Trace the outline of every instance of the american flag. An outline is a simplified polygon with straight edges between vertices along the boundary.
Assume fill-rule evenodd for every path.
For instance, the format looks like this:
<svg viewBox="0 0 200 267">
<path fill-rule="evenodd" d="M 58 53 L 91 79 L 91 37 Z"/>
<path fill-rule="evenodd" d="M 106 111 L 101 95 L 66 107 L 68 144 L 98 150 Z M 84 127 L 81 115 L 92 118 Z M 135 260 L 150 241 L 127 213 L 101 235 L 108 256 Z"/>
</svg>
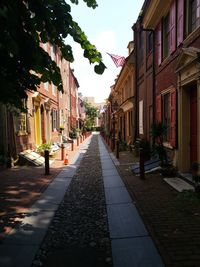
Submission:
<svg viewBox="0 0 200 267">
<path fill-rule="evenodd" d="M 112 54 L 107 53 L 112 59 L 116 66 L 117 67 L 123 66 L 125 62 L 125 57 Z"/>
</svg>

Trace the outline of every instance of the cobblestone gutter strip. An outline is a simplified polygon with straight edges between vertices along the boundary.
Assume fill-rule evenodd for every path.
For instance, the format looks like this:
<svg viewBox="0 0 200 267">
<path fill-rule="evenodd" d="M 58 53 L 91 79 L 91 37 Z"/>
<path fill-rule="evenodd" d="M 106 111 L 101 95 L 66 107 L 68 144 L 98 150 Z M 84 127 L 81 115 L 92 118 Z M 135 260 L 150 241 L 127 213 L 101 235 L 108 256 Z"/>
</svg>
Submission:
<svg viewBox="0 0 200 267">
<path fill-rule="evenodd" d="M 52 222 L 49 228 L 45 239 L 38 252 L 34 261 L 33 262 L 32 267 L 40 266 L 57 267 L 63 266 L 76 267 L 81 266 L 94 267 L 112 266 L 111 245 L 109 236 L 105 200 L 100 159 L 99 153 L 97 136 L 93 136 L 90 146 L 83 158 L 75 176 L 74 176 L 62 202 L 58 209 Z"/>
</svg>

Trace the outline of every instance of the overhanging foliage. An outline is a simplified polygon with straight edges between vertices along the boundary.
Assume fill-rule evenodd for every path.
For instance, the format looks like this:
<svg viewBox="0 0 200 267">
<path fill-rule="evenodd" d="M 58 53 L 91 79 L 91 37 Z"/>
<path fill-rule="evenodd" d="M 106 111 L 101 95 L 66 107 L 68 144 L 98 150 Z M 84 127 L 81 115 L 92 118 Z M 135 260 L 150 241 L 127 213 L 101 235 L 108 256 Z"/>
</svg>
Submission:
<svg viewBox="0 0 200 267">
<path fill-rule="evenodd" d="M 62 82 L 59 68 L 47 53 L 40 46 L 40 42 L 45 43 L 49 42 L 59 50 L 63 58 L 70 62 L 74 60 L 71 46 L 65 43 L 66 37 L 71 36 L 75 42 L 79 43 L 84 51 L 84 57 L 88 58 L 89 62 L 95 64 L 94 69 L 96 73 L 101 74 L 105 71 L 105 66 L 102 61 L 102 56 L 88 40 L 85 34 L 73 19 L 70 13 L 71 9 L 70 4 L 63 0 L 1 0 L 0 7 L 0 27 L 1 31 L 0 46 L 0 84 L 1 88 L 0 93 L 0 101 L 5 104 L 11 104 L 18 108 L 22 108 L 22 99 L 26 97 L 26 90 L 36 90 L 41 82 L 53 82 L 61 92 L 63 89 Z M 84 0 L 89 7 L 95 8 L 97 4 L 95 0 Z M 71 0 L 72 3 L 78 4 L 78 0 Z"/>
</svg>

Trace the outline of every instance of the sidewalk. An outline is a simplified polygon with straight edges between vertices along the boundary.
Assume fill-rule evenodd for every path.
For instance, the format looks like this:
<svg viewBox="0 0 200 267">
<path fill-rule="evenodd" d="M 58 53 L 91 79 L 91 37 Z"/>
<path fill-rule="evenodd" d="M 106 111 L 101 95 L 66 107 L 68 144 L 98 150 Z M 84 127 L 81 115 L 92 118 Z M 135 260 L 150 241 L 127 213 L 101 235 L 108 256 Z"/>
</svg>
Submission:
<svg viewBox="0 0 200 267">
<path fill-rule="evenodd" d="M 114 267 L 154 267 L 164 267 L 162 260 L 136 208 L 134 198 L 131 198 L 113 162 L 117 163 L 113 155 L 109 154 L 102 141 L 99 141 L 101 163 L 102 165 L 102 172 L 104 183 L 104 188 L 105 192 L 107 209 L 109 228 L 112 247 L 113 263 Z M 125 161 L 125 153 L 123 161 L 126 165 L 128 163 Z M 110 159 L 114 159 L 114 162 Z M 130 161 L 130 154 L 129 159 Z"/>
<path fill-rule="evenodd" d="M 82 145 L 70 165 L 63 168 L 41 196 L 29 210 L 20 225 L 11 232 L 0 246 L 0 265 L 10 267 L 21 266 L 19 267 L 41 266 L 53 267 L 57 266 L 90 267 L 103 267 L 112 265 L 112 261 L 105 205 L 105 197 L 103 191 L 100 158 L 99 160 L 97 137 L 89 139 Z M 36 259 L 34 258 L 37 251 Z"/>
<path fill-rule="evenodd" d="M 16 166 L 10 169 L 7 169 L 0 171 L 0 244 L 5 236 L 7 234 L 24 218 L 25 214 L 32 205 L 40 196 L 42 192 L 46 189 L 49 184 L 53 179 L 61 170 L 65 166 L 61 158 L 61 151 L 57 151 L 55 155 L 54 161 L 50 166 L 50 175 L 44 175 L 45 171 L 44 166 L 40 167 L 26 166 Z M 67 153 L 69 157 L 69 163 L 71 162 L 78 149 L 76 139 L 74 145 L 74 151 L 71 151 L 71 146 L 67 149 L 65 149 L 65 153 Z M 82 142 L 84 143 L 87 139 Z"/>
<path fill-rule="evenodd" d="M 114 156 L 117 168 L 142 218 L 148 231 L 153 239 L 165 263 L 166 267 L 200 267 L 200 255 L 199 251 L 200 243 L 200 200 L 191 192 L 180 193 L 174 189 L 164 181 L 162 176 L 158 173 L 150 174 L 146 174 L 146 180 L 141 180 L 139 176 L 132 173 L 130 169 L 132 163 L 138 160 L 131 151 L 120 152 L 118 161 Z"/>
<path fill-rule="evenodd" d="M 119 267 L 130 266 L 119 262 L 123 259 L 129 262 L 132 260 L 136 262 L 134 257 L 143 255 L 146 260 L 151 254 L 148 240 L 145 253 L 137 255 L 131 252 L 136 245 L 141 245 L 136 236 L 146 239 L 152 238 L 163 260 L 166 267 L 200 267 L 200 255 L 199 251 L 200 243 L 200 200 L 196 198 L 190 193 L 179 193 L 166 183 L 158 173 L 150 174 L 146 174 L 146 179 L 142 181 L 138 175 L 133 175 L 130 169 L 131 165 L 138 160 L 130 151 L 120 152 L 119 160 L 102 145 L 100 148 L 101 164 L 93 159 L 96 152 L 92 149 L 93 155 L 86 155 L 87 166 L 83 166 L 84 172 L 81 169 L 76 177 L 77 186 L 75 190 L 69 190 L 68 196 L 66 196 L 66 205 L 72 204 L 76 223 L 78 219 L 78 226 L 72 221 L 69 226 L 67 221 L 73 218 L 68 214 L 69 210 L 65 205 L 63 208 L 65 212 L 60 211 L 54 221 L 53 228 L 50 229 L 50 236 L 54 235 L 53 243 L 47 242 L 51 248 L 62 242 L 63 238 L 70 244 L 71 241 L 79 242 L 76 235 L 77 227 L 82 229 L 77 216 L 79 215 L 84 220 L 85 230 L 79 234 L 84 239 L 83 232 L 90 230 L 87 224 L 88 220 L 85 216 L 86 211 L 88 211 L 88 204 L 93 204 L 90 192 L 85 194 L 82 187 L 81 199 L 77 199 L 78 195 L 77 190 L 80 186 L 81 180 L 87 189 L 88 185 L 84 178 L 90 176 L 91 183 L 96 175 L 93 171 L 92 167 L 97 165 L 98 173 L 102 169 L 108 213 L 110 232 L 113 248 L 113 255 L 117 256 L 113 259 L 114 267 Z M 4 209 L 5 216 L 1 218 L 6 218 L 2 223 L 4 227 L 8 225 L 10 230 L 16 223 L 15 218 L 24 217 L 26 212 L 31 205 L 39 196 L 44 189 L 56 175 L 60 171 L 63 164 L 59 159 L 59 154 L 55 163 L 58 169 L 52 167 L 52 176 L 45 177 L 43 174 L 43 169 L 39 168 L 37 174 L 32 175 L 31 170 L 22 169 L 24 174 L 21 176 L 18 169 L 7 170 L 12 174 L 0 176 L 0 191 L 4 185 L 5 192 L 3 192 L 7 198 L 1 200 L 1 209 Z M 38 246 L 41 241 L 48 226 L 46 219 L 52 217 L 68 186 L 74 174 L 76 167 L 72 166 L 63 170 L 57 177 L 58 179 L 51 184 L 44 197 L 47 200 L 51 199 L 50 204 L 41 202 L 39 206 L 35 206 L 36 211 L 32 212 L 26 223 L 26 232 L 31 230 L 29 221 L 31 217 L 41 215 L 37 211 L 41 209 L 45 211 L 41 218 L 39 218 L 40 225 L 36 225 L 36 231 L 42 230 L 43 236 L 38 232 L 37 239 L 31 240 L 32 246 L 27 240 L 23 240 L 26 250 L 34 246 L 34 254 Z M 123 246 L 128 249 L 124 249 L 123 253 L 130 251 L 130 258 L 120 257 L 120 251 Z M 142 218 L 144 225 L 138 217 L 138 215 L 133 215 L 133 205 L 137 207 L 137 210 Z M 163 266 L 162 263 L 153 266 L 149 261 L 142 265 L 135 266 L 148 267 Z M 94 192 L 95 200 L 99 201 L 94 186 L 98 184 L 93 182 L 91 188 Z M 99 211 L 99 209 L 89 208 L 89 218 L 93 217 L 90 212 Z M 120 178 L 121 177 L 131 197 L 128 197 Z M 14 213 L 6 213 L 3 203 L 9 207 L 9 212 L 14 210 Z M 93 251 L 96 242 L 89 241 L 92 247 L 87 252 Z M 134 223 L 136 217 L 140 226 L 134 227 L 130 223 Z M 131 211 L 131 217 L 124 213 L 124 206 L 127 206 L 126 212 Z M 85 202 L 84 213 L 81 204 L 83 199 Z M 91 229 L 98 229 L 97 223 L 95 227 L 90 223 Z M 82 157 L 87 148 L 83 146 L 82 151 Z M 75 150 L 73 153 L 68 152 L 71 158 L 76 153 Z M 74 199 L 76 199 L 75 204 L 79 212 L 73 207 Z M 63 257 L 67 260 L 66 251 L 63 251 Z M 133 229 L 139 229 L 140 234 L 134 232 Z M 67 233 L 73 234 L 75 238 L 69 237 Z M 15 245 L 8 240 L 7 245 Z M 151 252 L 155 253 L 155 248 L 151 247 Z M 52 266 L 54 267 L 56 263 L 56 258 L 54 258 L 54 262 Z M 59 216 L 63 216 L 62 221 L 58 220 Z M 115 165 L 119 171 L 120 177 L 116 171 Z M 56 194 L 52 195 L 52 186 Z M 108 242 L 106 238 L 102 238 L 103 242 Z M 53 229 L 57 225 L 58 232 Z M 70 226 L 68 233 L 64 232 Z M 71 227 L 75 227 L 71 233 Z M 13 190 L 14 197 L 11 198 Z M 124 222 L 127 217 L 129 221 Z M 136 239 L 137 244 L 133 243 Z M 30 257 L 27 253 L 26 258 Z M 87 237 L 90 238 L 89 232 Z M 63 222 L 66 226 L 62 226 Z M 143 245 L 140 249 L 144 249 Z"/>
</svg>

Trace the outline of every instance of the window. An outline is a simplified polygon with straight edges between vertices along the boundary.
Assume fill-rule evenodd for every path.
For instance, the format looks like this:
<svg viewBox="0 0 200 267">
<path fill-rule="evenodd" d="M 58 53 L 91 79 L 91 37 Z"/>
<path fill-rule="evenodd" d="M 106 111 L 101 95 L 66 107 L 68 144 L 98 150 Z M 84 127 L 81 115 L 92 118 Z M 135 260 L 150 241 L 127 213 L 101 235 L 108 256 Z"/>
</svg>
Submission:
<svg viewBox="0 0 200 267">
<path fill-rule="evenodd" d="M 52 93 L 55 97 L 56 93 L 56 87 L 52 82 Z"/>
<path fill-rule="evenodd" d="M 58 125 L 58 111 L 54 109 L 53 108 L 51 113 L 52 119 L 52 131 L 56 131 L 56 128 L 57 130 L 59 126 Z"/>
<path fill-rule="evenodd" d="M 25 113 L 20 113 L 19 118 L 19 133 L 26 133 L 27 127 L 27 114 Z"/>
<path fill-rule="evenodd" d="M 60 112 L 59 116 L 60 114 L 60 125 L 64 125 L 64 112 L 61 108 Z"/>
<path fill-rule="evenodd" d="M 184 0 L 178 0 L 177 3 L 177 43 L 178 47 L 183 41 L 184 37 Z"/>
<path fill-rule="evenodd" d="M 176 49 L 177 41 L 178 39 L 178 46 L 182 41 L 182 31 L 181 33 L 182 25 L 182 12 L 181 5 L 183 0 L 178 0 L 178 6 L 180 9 L 177 15 L 176 13 L 177 9 L 176 8 L 176 1 L 172 1 L 169 12 L 162 20 L 157 26 L 156 31 L 156 43 L 157 59 L 158 65 L 160 65 L 163 59 L 164 59 L 174 52 Z M 178 23 L 178 32 L 177 29 L 177 21 Z"/>
<path fill-rule="evenodd" d="M 195 0 L 193 0 L 192 2 L 191 0 L 191 5 L 190 9 L 191 15 L 190 13 L 191 19 L 191 31 L 193 31 L 197 26 L 197 16 L 196 12 L 197 8 L 197 4 Z"/>
<path fill-rule="evenodd" d="M 185 7 L 185 23 L 186 28 L 185 30 L 187 36 L 189 34 L 193 31 L 198 27 L 200 23 L 199 24 L 200 16 L 200 1 L 198 0 L 186 0 Z"/>
<path fill-rule="evenodd" d="M 169 13 L 163 20 L 163 31 L 162 29 L 163 37 L 162 35 L 163 41 L 163 58 L 166 58 L 169 54 L 169 50 L 170 38 L 170 34 L 169 19 Z"/>
<path fill-rule="evenodd" d="M 169 93 L 162 95 L 162 107 L 163 111 L 162 112 L 162 120 L 163 124 L 167 127 L 167 134 L 165 138 L 167 138 L 163 141 L 169 141 L 170 139 L 170 120 L 171 122 L 170 115 L 170 93 Z"/>
<path fill-rule="evenodd" d="M 56 51 L 56 47 L 53 45 L 51 45 L 50 52 L 51 59 L 55 61 Z"/>
<path fill-rule="evenodd" d="M 45 82 L 44 84 L 44 88 L 47 92 L 48 90 L 48 85 L 49 87 L 48 82 Z"/>
<path fill-rule="evenodd" d="M 147 54 L 151 52 L 153 48 L 153 33 L 152 32 L 148 32 L 147 37 Z"/>
<path fill-rule="evenodd" d="M 22 135 L 27 134 L 27 113 L 22 112 L 17 116 L 15 118 L 15 122 L 16 130 L 18 134 L 18 135 Z M 23 105 L 25 109 L 27 105 L 26 103 L 26 100 L 23 100 Z"/>
<path fill-rule="evenodd" d="M 157 94 L 156 101 L 156 119 L 159 123 L 160 122 L 162 121 L 167 127 L 167 135 L 165 141 L 167 141 L 172 147 L 176 147 L 176 89 L 174 88 L 172 89 L 166 93 L 158 95 Z"/>
</svg>

